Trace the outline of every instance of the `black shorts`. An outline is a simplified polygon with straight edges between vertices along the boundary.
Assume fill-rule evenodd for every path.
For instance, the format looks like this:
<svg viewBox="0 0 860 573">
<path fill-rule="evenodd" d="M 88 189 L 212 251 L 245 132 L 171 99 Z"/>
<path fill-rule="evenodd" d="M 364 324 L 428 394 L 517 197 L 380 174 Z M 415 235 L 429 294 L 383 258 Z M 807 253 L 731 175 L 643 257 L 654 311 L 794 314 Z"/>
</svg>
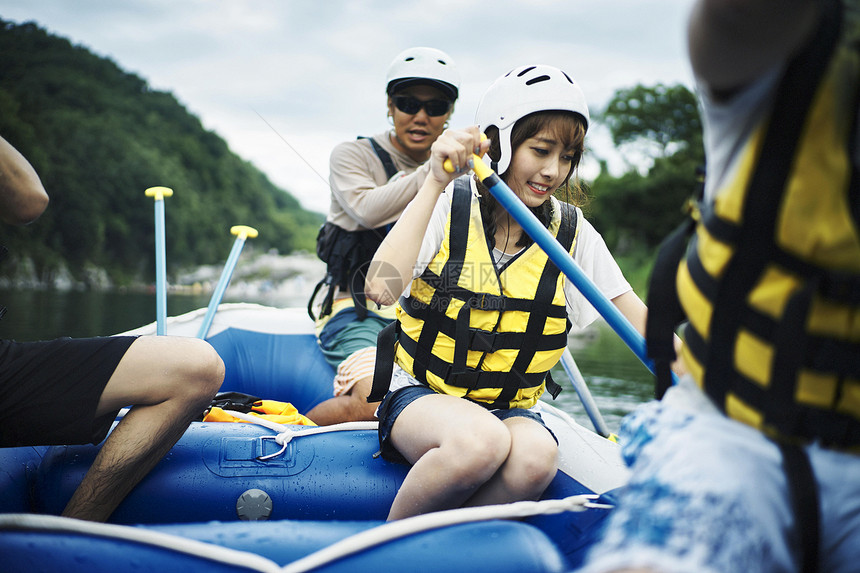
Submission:
<svg viewBox="0 0 860 573">
<path fill-rule="evenodd" d="M 101 394 L 120 361 L 136 337 L 120 336 L 78 339 L 64 338 L 50 341 L 24 342 L 0 340 L 0 447 L 97 443 L 104 439 L 118 411 L 96 418 L 95 414 Z"/>
</svg>

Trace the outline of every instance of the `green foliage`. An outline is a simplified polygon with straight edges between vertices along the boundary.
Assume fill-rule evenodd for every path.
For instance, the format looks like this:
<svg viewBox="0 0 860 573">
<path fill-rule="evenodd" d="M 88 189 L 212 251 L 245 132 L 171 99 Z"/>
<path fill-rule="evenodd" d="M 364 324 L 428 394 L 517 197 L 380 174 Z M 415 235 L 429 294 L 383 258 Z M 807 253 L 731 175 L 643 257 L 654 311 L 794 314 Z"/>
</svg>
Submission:
<svg viewBox="0 0 860 573">
<path fill-rule="evenodd" d="M 663 156 L 683 148 L 689 149 L 702 148 L 702 128 L 695 95 L 682 85 L 668 86 L 658 84 L 652 87 L 647 87 L 640 84 L 630 88 L 617 90 L 602 114 L 602 119 L 608 126 L 615 144 L 622 147 L 626 144 L 647 144 L 659 156 Z"/>
<path fill-rule="evenodd" d="M 694 94 L 681 85 L 667 87 L 659 84 L 654 87 L 637 86 L 633 88 L 618 90 L 599 119 L 609 127 L 614 141 L 622 152 L 631 145 L 640 150 L 650 149 L 651 165 L 644 174 L 634 168 L 616 177 L 603 170 L 592 183 L 588 215 L 615 254 L 634 260 L 640 260 L 645 268 L 649 267 L 657 246 L 683 219 L 683 207 L 687 200 L 696 194 L 700 186 L 698 171 L 704 164 L 701 123 Z"/>
<path fill-rule="evenodd" d="M 228 229 L 239 223 L 256 227 L 260 234 L 253 244 L 260 249 L 276 248 L 283 253 L 301 249 L 311 250 L 323 215 L 303 210 L 295 198 L 272 184 L 258 169 L 233 154 L 218 135 L 209 131 L 169 93 L 151 90 L 142 78 L 122 71 L 115 63 L 49 34 L 32 23 L 17 25 L 0 20 L 0 127 L 0 133 L 32 162 L 51 198 L 50 207 L 38 221 L 26 228 L 0 227 L 0 240 L 15 256 L 12 261 L 32 258 L 39 278 L 48 278 L 64 262 L 74 274 L 87 266 L 105 267 L 115 281 L 150 280 L 154 273 L 154 235 L 153 200 L 143 195 L 146 188 L 159 185 L 174 188 L 174 196 L 166 200 L 166 225 L 168 272 L 192 265 L 223 263 L 234 240 Z"/>
</svg>

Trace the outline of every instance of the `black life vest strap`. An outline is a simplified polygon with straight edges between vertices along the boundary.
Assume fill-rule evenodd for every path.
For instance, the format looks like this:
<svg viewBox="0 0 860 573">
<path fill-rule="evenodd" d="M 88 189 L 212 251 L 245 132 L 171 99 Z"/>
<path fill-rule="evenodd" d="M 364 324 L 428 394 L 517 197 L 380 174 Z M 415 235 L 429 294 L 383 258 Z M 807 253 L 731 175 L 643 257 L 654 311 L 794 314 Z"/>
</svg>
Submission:
<svg viewBox="0 0 860 573">
<path fill-rule="evenodd" d="M 364 290 L 366 274 L 366 269 L 369 265 L 369 260 L 357 268 L 352 271 L 350 275 L 350 292 L 357 318 L 362 322 L 367 316 L 367 302 Z"/>
<path fill-rule="evenodd" d="M 437 356 L 431 355 L 429 361 L 423 364 L 425 374 L 424 379 L 417 378 L 421 383 L 426 384 L 426 372 L 432 373 L 442 379 L 449 385 L 465 389 L 469 391 L 490 388 L 502 388 L 508 386 L 516 386 L 516 389 L 536 387 L 544 380 L 547 372 L 525 373 L 490 371 L 467 367 L 462 372 L 454 373 L 454 366 Z M 397 341 L 403 350 L 413 356 L 420 343 L 401 333 Z M 490 405 L 491 408 L 508 408 L 508 404 L 502 405 Z"/>
<path fill-rule="evenodd" d="M 359 136 L 356 138 L 360 140 L 365 139 L 369 141 L 376 154 L 380 160 L 385 170 L 388 179 L 390 180 L 398 171 L 390 155 L 374 138 L 365 136 Z"/>
<path fill-rule="evenodd" d="M 369 262 L 379 244 L 391 229 L 392 224 L 373 229 L 357 231 L 347 231 L 327 221 L 320 229 L 317 238 L 317 254 L 327 265 L 326 275 L 316 284 L 309 299 L 307 307 L 308 314 L 312 320 L 316 320 L 313 309 L 316 298 L 322 287 L 327 285 L 329 289 L 321 305 L 320 316 L 331 315 L 335 287 L 349 288 L 358 320 L 364 320 L 367 315 L 367 306 L 363 281 L 365 277 L 363 269 Z M 358 140 L 367 139 L 383 166 L 389 181 L 398 171 L 390 154 L 372 137 L 358 136 Z M 321 243 L 325 239 L 330 243 L 328 253 L 321 253 Z"/>
<path fill-rule="evenodd" d="M 437 288 L 433 298 L 440 303 L 442 296 L 449 297 L 452 289 L 456 288 L 465 265 L 471 218 L 471 185 L 469 175 L 455 179 L 452 199 L 449 244 L 449 256 L 441 271 L 441 277 L 444 295 Z M 452 373 L 457 375 L 466 373 L 466 363 L 469 340 L 469 331 L 471 311 L 468 304 L 464 304 L 458 313 L 455 322 L 454 348 Z M 435 341 L 436 333 L 444 330 L 444 323 L 449 319 L 442 311 L 426 315 L 419 342 L 424 344 L 421 358 L 429 364 L 432 347 Z M 415 375 L 420 381 L 425 377 Z M 432 308 L 444 308 L 438 306 Z"/>
<path fill-rule="evenodd" d="M 456 285 L 447 285 L 444 278 L 427 269 L 420 277 L 428 286 L 438 291 L 444 291 L 446 301 L 453 299 L 462 300 L 470 309 L 503 312 L 509 311 L 536 312 L 545 314 L 550 318 L 565 318 L 567 315 L 565 307 L 548 302 L 531 299 L 520 299 L 486 293 L 477 293 Z"/>
<path fill-rule="evenodd" d="M 674 342 L 675 329 L 684 320 L 685 315 L 679 301 L 676 284 L 676 271 L 686 251 L 687 244 L 695 228 L 695 220 L 689 216 L 662 242 L 657 255 L 649 282 L 647 301 L 648 312 L 645 337 L 647 355 L 654 362 L 656 376 L 655 389 L 655 397 L 661 400 L 666 390 L 672 385 L 671 365 L 677 357 Z"/>
<path fill-rule="evenodd" d="M 8 249 L 4 246 L 0 245 L 0 263 L 6 257 L 8 253 Z M 7 310 L 5 306 L 0 305 L 0 320 L 6 314 Z"/>
<path fill-rule="evenodd" d="M 314 315 L 313 308 L 317 296 L 322 287 L 327 284 L 331 284 L 330 275 L 327 273 L 315 286 L 310 297 L 309 298 L 307 306 L 307 312 L 312 321 L 316 321 L 317 317 Z M 324 298 L 320 313 L 321 316 L 326 316 L 332 312 L 333 294 L 327 294 L 325 298 Z"/>
<path fill-rule="evenodd" d="M 437 320 L 439 331 L 454 340 L 459 340 L 458 336 L 465 338 L 468 342 L 467 346 L 472 350 L 491 353 L 501 349 L 518 349 L 523 347 L 527 333 L 523 332 L 501 332 L 478 329 L 472 327 L 467 324 L 464 330 L 458 331 L 458 320 L 447 317 L 445 320 Z M 435 308 L 413 298 L 402 301 L 401 310 L 411 317 L 424 322 L 433 321 L 438 312 Z M 544 335 L 535 342 L 537 351 L 553 350 L 566 343 L 567 335 L 564 331 L 553 335 Z M 476 304 L 472 306 L 467 304 L 463 308 L 490 310 L 498 310 L 495 308 L 487 309 Z M 564 307 L 554 306 L 554 310 L 560 308 L 564 311 Z M 561 314 L 558 318 L 564 318 L 565 314 Z"/>
<path fill-rule="evenodd" d="M 772 263 L 798 276 L 815 276 L 819 277 L 818 293 L 832 302 L 851 305 L 860 305 L 860 278 L 859 274 L 835 270 L 824 271 L 820 268 L 793 255 L 781 249 L 777 249 L 773 254 Z M 712 237 L 721 242 L 728 244 L 738 244 L 740 233 L 740 227 L 717 217 L 711 208 L 703 213 L 702 220 L 704 226 Z M 701 281 L 697 281 L 697 285 L 706 296 L 710 297 L 715 291 L 715 286 L 711 286 L 707 283 L 712 280 L 703 269 L 700 275 Z M 856 182 L 856 173 L 852 177 L 852 189 Z"/>
<path fill-rule="evenodd" d="M 554 401 L 562 391 L 562 387 L 557 383 L 553 379 L 551 372 L 547 371 L 545 381 L 546 386 L 545 387 L 547 392 L 552 396 Z"/>
<path fill-rule="evenodd" d="M 399 321 L 394 321 L 381 330 L 377 338 L 377 353 L 371 391 L 367 399 L 368 402 L 378 402 L 384 398 L 389 388 L 393 372 L 394 356 L 398 339 L 408 353 L 414 356 L 419 344 L 405 336 L 400 336 Z M 505 379 L 509 378 L 513 373 L 480 371 L 469 369 L 458 375 L 453 374 L 451 365 L 444 362 L 439 358 L 432 355 L 431 364 L 426 364 L 426 369 L 432 372 L 441 372 L 443 377 L 449 384 L 471 390 L 485 388 L 501 387 Z M 543 376 L 541 372 L 518 377 L 524 388 L 539 385 Z M 546 373 L 546 390 L 555 398 L 561 391 L 561 387 L 553 381 L 551 375 Z"/>
<path fill-rule="evenodd" d="M 818 497 L 818 488 L 810 462 L 806 453 L 801 446 L 779 442 L 777 444 L 782 454 L 783 460 L 783 469 L 786 475 L 789 494 L 794 515 L 795 531 L 800 540 L 799 572 L 804 573 L 814 573 L 818 571 L 820 535 L 820 511 Z"/>
<path fill-rule="evenodd" d="M 377 338 L 377 349 L 371 391 L 367 398 L 367 402 L 379 402 L 384 398 L 390 386 L 393 373 L 394 358 L 396 347 L 396 343 L 400 330 L 399 321 L 395 320 L 390 323 L 379 332 Z"/>
</svg>

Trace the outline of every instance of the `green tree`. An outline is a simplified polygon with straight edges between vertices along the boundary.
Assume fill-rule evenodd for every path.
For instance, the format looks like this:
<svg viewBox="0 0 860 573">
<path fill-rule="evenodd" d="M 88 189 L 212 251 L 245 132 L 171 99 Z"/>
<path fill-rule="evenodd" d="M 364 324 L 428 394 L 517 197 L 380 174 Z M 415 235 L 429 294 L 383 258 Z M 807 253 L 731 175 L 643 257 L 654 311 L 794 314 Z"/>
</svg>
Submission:
<svg viewBox="0 0 860 573">
<path fill-rule="evenodd" d="M 702 148 L 702 127 L 695 95 L 682 85 L 667 86 L 662 84 L 649 87 L 640 84 L 630 88 L 617 90 L 600 117 L 610 130 L 614 143 L 622 149 L 627 145 L 645 146 L 651 151 L 646 154 L 658 157 L 666 157 L 684 149 L 695 151 Z"/>
<path fill-rule="evenodd" d="M 620 176 L 612 176 L 605 167 L 591 185 L 593 199 L 589 205 L 589 217 L 615 253 L 647 259 L 653 256 L 654 250 L 659 244 L 683 218 L 682 208 L 687 199 L 696 193 L 700 184 L 697 172 L 704 163 L 701 122 L 695 95 L 682 85 L 668 86 L 660 84 L 652 87 L 638 85 L 632 88 L 618 90 L 598 118 L 609 128 L 613 140 L 621 153 L 630 153 L 632 149 L 650 159 L 650 164 L 644 172 L 633 166 Z"/>
</svg>

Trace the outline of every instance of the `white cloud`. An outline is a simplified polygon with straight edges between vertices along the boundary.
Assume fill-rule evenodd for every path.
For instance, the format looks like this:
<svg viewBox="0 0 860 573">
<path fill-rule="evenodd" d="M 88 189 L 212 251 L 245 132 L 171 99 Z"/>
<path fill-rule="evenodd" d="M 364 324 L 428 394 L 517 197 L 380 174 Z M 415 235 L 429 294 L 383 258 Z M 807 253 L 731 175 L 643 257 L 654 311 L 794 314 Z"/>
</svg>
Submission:
<svg viewBox="0 0 860 573">
<path fill-rule="evenodd" d="M 233 151 L 265 172 L 273 182 L 295 195 L 306 208 L 324 212 L 328 209 L 327 168 L 329 152 L 338 142 L 386 129 L 384 82 L 386 68 L 395 55 L 409 46 L 428 45 L 447 51 L 459 65 L 464 81 L 451 125 L 471 125 L 480 95 L 494 78 L 523 63 L 548 63 L 565 69 L 580 83 L 594 112 L 600 109 L 616 89 L 640 83 L 691 83 L 684 47 L 684 23 L 692 0 L 501 0 L 465 3 L 446 0 L 390 2 L 386 0 L 308 2 L 272 0 L 76 0 L 6 0 L 0 18 L 18 22 L 31 21 L 113 60 L 121 67 L 146 79 L 153 88 L 170 91 L 209 128 L 225 138 Z M 590 147 L 605 158 L 613 153 L 607 136 L 595 129 Z"/>
</svg>

